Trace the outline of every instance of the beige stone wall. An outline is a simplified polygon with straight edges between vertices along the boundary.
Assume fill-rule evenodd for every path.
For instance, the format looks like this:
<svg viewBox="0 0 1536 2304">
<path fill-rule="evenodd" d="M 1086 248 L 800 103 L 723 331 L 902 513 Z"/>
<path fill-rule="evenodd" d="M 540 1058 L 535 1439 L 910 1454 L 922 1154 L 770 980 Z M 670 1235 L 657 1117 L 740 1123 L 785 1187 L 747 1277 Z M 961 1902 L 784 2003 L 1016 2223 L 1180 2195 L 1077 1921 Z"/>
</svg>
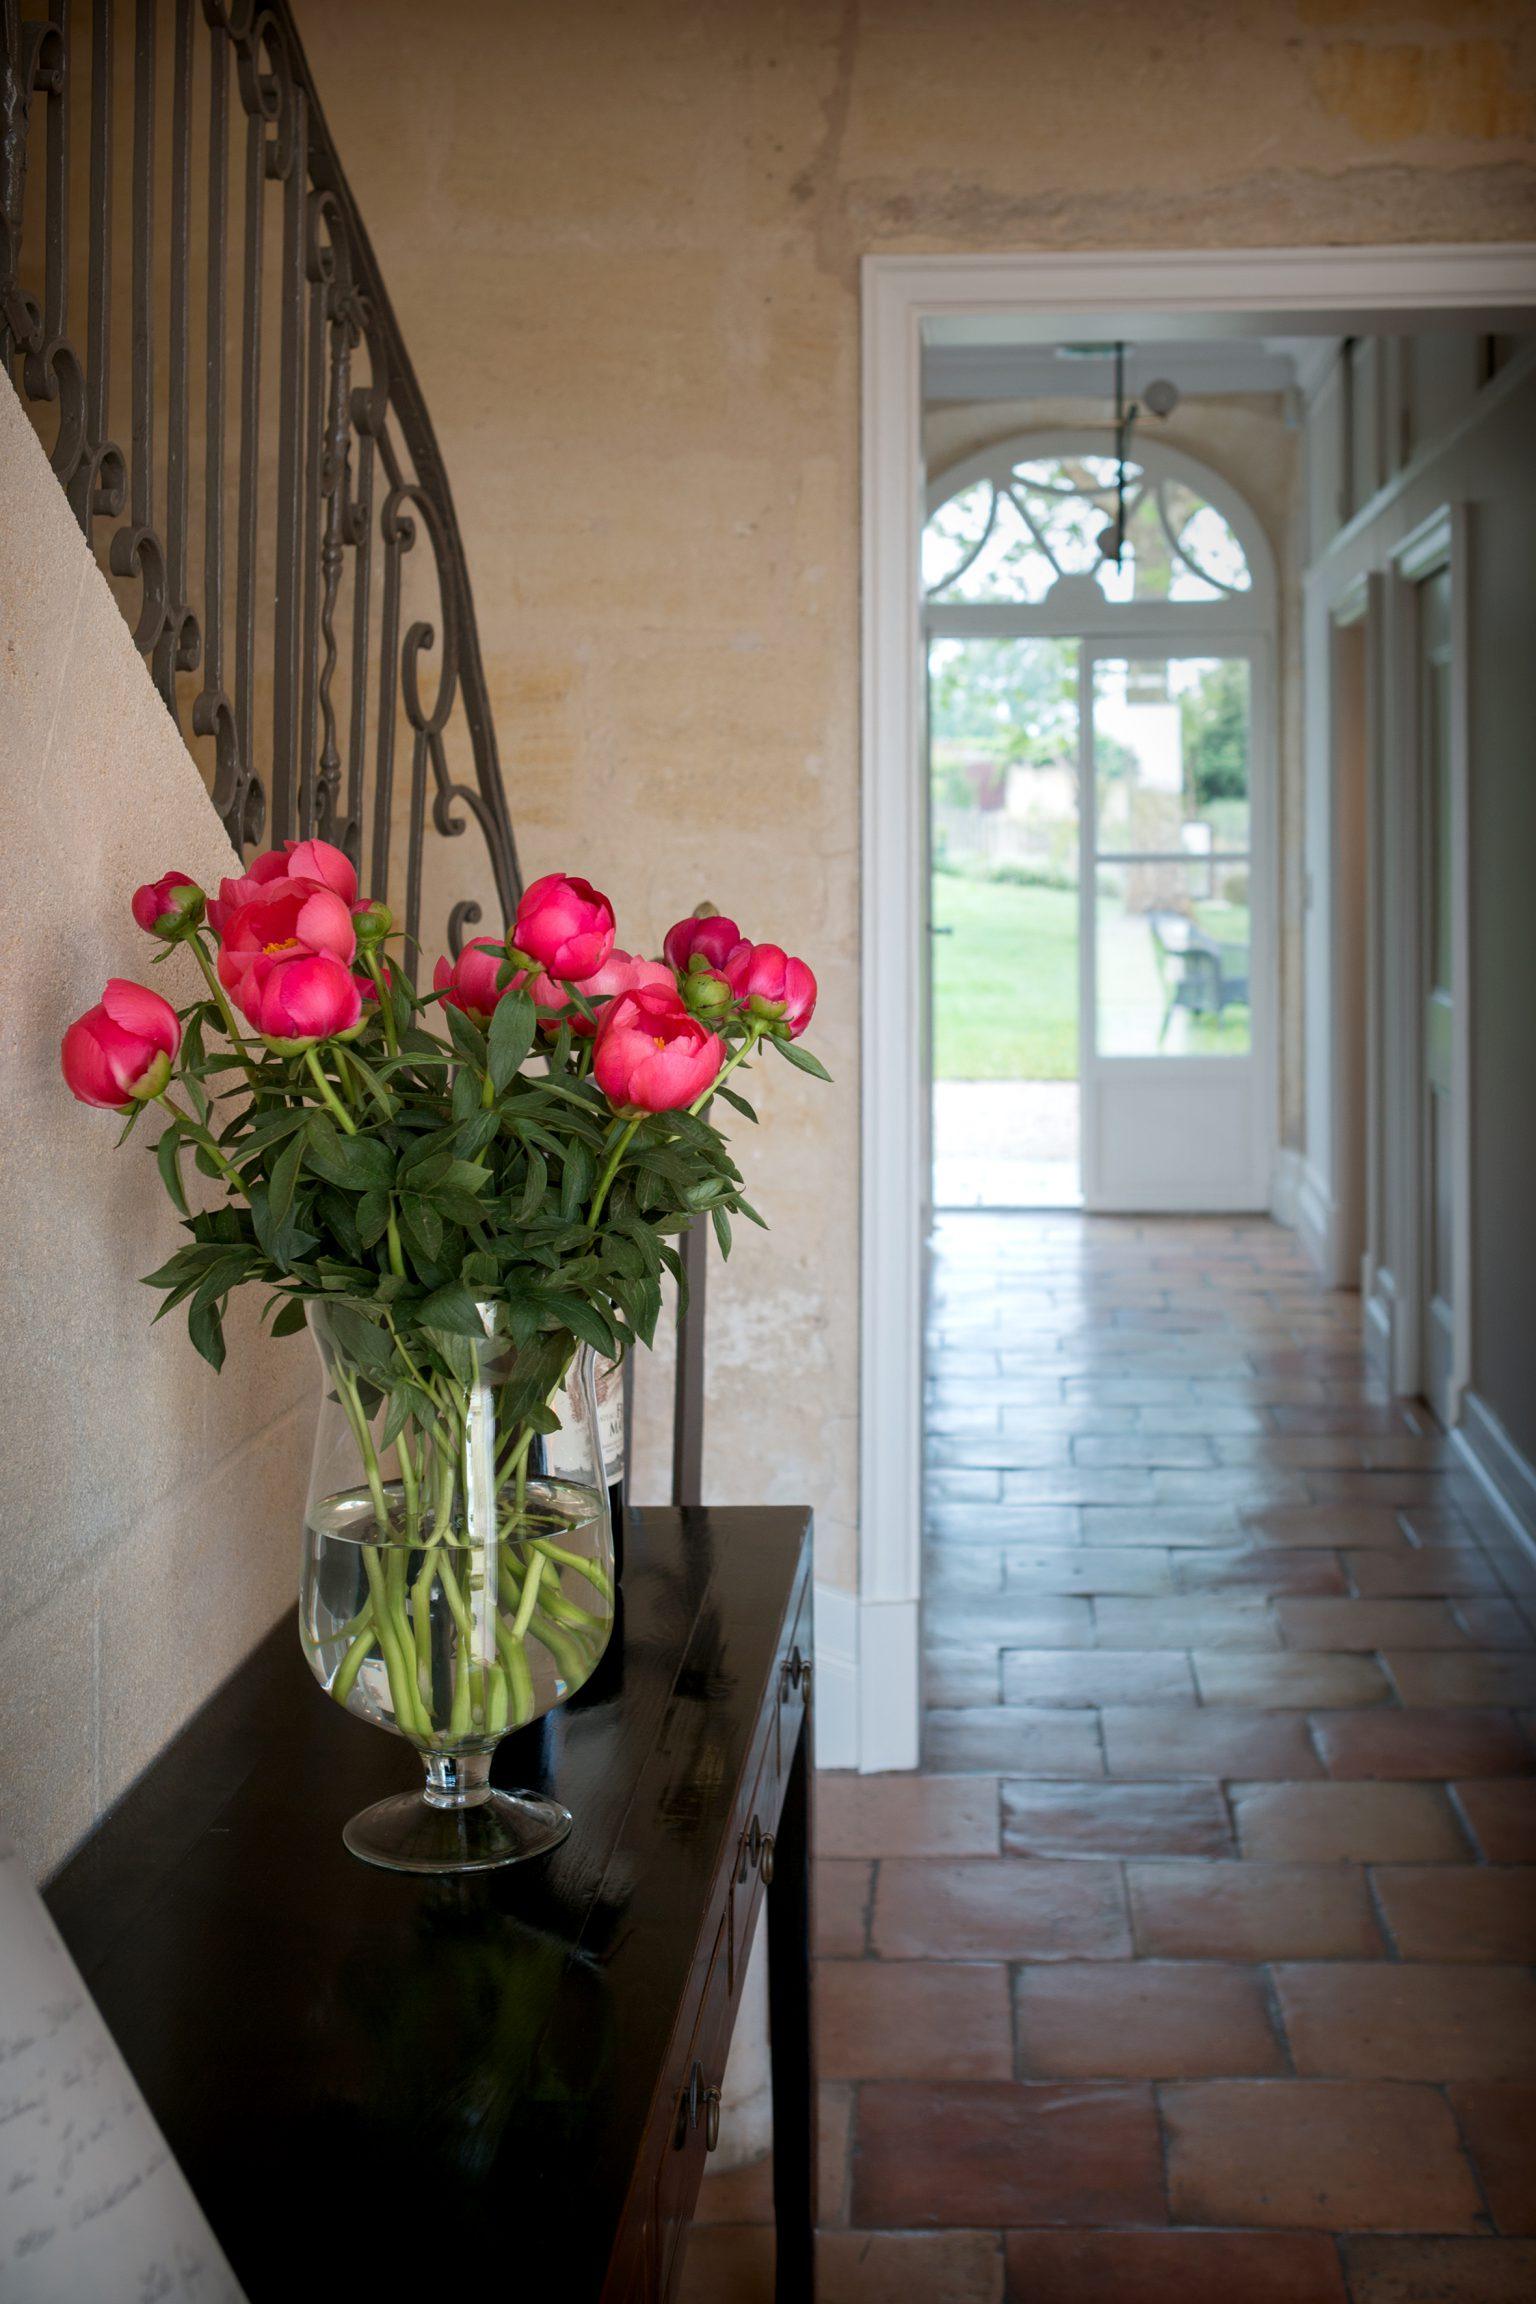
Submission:
<svg viewBox="0 0 1536 2304">
<path fill-rule="evenodd" d="M 858 703 L 858 260 L 865 251 L 1497 239 L 1536 230 L 1536 21 L 1520 0 L 1084 0 L 622 0 L 456 0 L 299 0 L 300 20 L 334 133 L 402 315 L 460 504 L 514 814 L 529 868 L 582 862 L 619 897 L 627 932 L 644 942 L 702 893 L 812 957 L 825 987 L 820 1043 L 839 1081 L 831 1093 L 784 1074 L 773 1080 L 753 1190 L 775 1230 L 746 1240 L 714 1294 L 709 1491 L 717 1497 L 808 1496 L 819 1512 L 821 1574 L 855 1582 Z"/>
<path fill-rule="evenodd" d="M 198 979 L 181 957 L 148 978 L 153 949 L 132 921 L 127 902 L 135 885 L 172 865 L 211 882 L 233 862 L 220 825 L 9 384 L 0 381 L 0 887 L 0 1038 L 7 1087 L 0 1115 L 0 1202 L 5 1210 L 4 1319 L 6 1382 L 0 1480 L 0 1816 L 37 1874 L 49 1870 L 268 1628 L 295 1590 L 312 1387 L 304 1338 L 275 1345 L 257 1334 L 249 1303 L 230 1322 L 230 1355 L 219 1377 L 196 1357 L 178 1315 L 150 1329 L 155 1300 L 139 1283 L 180 1237 L 150 1156 L 153 1130 L 114 1154 L 117 1119 L 73 1103 L 57 1071 L 60 1035 L 113 974 L 140 977 L 183 999 Z"/>
<path fill-rule="evenodd" d="M 1184 399 L 1169 419 L 1145 422 L 1141 437 L 1196 457 L 1236 488 L 1253 509 L 1274 552 L 1279 590 L 1276 671 L 1279 854 L 1276 859 L 1279 920 L 1279 1114 L 1284 1144 L 1300 1148 L 1304 1138 L 1301 973 L 1303 905 L 1302 856 L 1304 783 L 1302 758 L 1300 577 L 1304 563 L 1301 433 L 1278 394 L 1249 394 Z M 931 480 L 975 453 L 1019 433 L 1060 428 L 1104 428 L 1104 403 L 1066 398 L 934 405 L 924 410 L 924 461 Z M 1112 453 L 1112 433 L 1106 436 L 1106 453 Z"/>
</svg>

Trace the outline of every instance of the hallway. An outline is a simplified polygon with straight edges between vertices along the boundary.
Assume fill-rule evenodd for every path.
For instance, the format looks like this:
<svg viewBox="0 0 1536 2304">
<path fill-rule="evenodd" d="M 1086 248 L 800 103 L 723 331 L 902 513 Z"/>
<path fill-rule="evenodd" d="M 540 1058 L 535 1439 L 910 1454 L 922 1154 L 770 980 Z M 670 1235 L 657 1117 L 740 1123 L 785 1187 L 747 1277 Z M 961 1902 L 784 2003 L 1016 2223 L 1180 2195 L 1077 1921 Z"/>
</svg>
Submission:
<svg viewBox="0 0 1536 2304">
<path fill-rule="evenodd" d="M 1536 2085 L 1536 1790 L 1528 1732 L 1536 1718 L 1536 1569 L 1515 1551 L 1427 1419 L 1388 1403 L 1363 1375 L 1354 1298 L 1320 1293 L 1287 1234 L 1266 1222 L 1098 1220 L 1053 1216 L 948 1216 L 938 1233 L 931 1330 L 925 1774 L 821 1780 L 818 1870 L 826 2298 L 845 2304 L 1026 2304 L 1504 2304 L 1536 2294 Z M 751 2299 L 755 2235 L 727 2224 L 766 2211 L 763 2171 L 708 2183 L 690 2271 L 718 2298 Z"/>
</svg>

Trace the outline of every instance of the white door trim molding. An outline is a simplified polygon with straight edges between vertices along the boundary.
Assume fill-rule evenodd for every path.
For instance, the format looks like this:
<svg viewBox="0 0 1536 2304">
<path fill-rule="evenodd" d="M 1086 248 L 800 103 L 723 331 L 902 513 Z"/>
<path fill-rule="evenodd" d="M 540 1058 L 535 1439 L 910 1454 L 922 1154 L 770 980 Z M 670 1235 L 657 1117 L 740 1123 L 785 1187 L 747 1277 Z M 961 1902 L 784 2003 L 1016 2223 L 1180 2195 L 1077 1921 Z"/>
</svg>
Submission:
<svg viewBox="0 0 1536 2304">
<path fill-rule="evenodd" d="M 949 314 L 1092 315 L 1106 333 L 1156 337 L 1159 315 L 1213 314 L 1213 333 L 1274 329 L 1286 315 L 1370 313 L 1390 308 L 1451 312 L 1529 307 L 1536 299 L 1536 244 L 865 257 L 862 269 L 862 985 L 859 1767 L 867 1770 L 915 1766 L 920 1724 L 917 1633 L 920 1586 L 922 1386 L 922 1060 L 919 1012 L 925 915 L 918 766 L 921 731 L 919 546 L 925 489 L 920 438 L 922 324 Z M 880 1611 L 879 1637 L 863 1638 L 865 1610 Z"/>
</svg>

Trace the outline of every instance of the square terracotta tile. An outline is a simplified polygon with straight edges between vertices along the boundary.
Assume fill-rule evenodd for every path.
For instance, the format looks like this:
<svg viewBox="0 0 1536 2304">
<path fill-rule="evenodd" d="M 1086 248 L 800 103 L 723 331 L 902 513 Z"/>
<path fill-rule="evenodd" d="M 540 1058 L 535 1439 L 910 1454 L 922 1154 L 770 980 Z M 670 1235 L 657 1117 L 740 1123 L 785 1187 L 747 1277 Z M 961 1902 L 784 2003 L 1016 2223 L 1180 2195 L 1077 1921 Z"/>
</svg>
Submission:
<svg viewBox="0 0 1536 2304">
<path fill-rule="evenodd" d="M 1461 1777 L 1514 1775 L 1532 1766 L 1532 1753 L 1510 1713 L 1443 1707 L 1397 1708 L 1383 1707 L 1358 1712 L 1334 1711 L 1318 1713 L 1312 1722 L 1312 1734 L 1330 1774 L 1336 1777 L 1447 1781 Z"/>
<path fill-rule="evenodd" d="M 1105 1769 L 1096 1715 L 1089 1709 L 1009 1707 L 930 1709 L 923 1723 L 924 1766 L 935 1771 L 980 1771 L 1064 1778 L 1101 1777 Z"/>
<path fill-rule="evenodd" d="M 1473 1642 L 1485 1648 L 1514 1650 L 1522 1646 L 1530 1647 L 1536 1639 L 1529 1599 L 1523 1609 L 1508 1597 L 1460 1596 L 1451 1601 L 1452 1611 Z"/>
<path fill-rule="evenodd" d="M 1160 1596 L 1174 1589 L 1169 1554 L 1151 1547 L 1009 1547 L 1003 1555 L 1005 1580 L 1009 1591 L 1059 1594 Z"/>
<path fill-rule="evenodd" d="M 1217 1786 L 1191 1782 L 1157 1783 L 1053 1784 L 1006 1780 L 1003 1786 L 1003 1847 L 1009 1855 L 1070 1856 L 1226 1855 L 1232 1852 L 1232 1835 L 1225 1803 Z"/>
<path fill-rule="evenodd" d="M 1019 1968 L 1014 1979 L 1019 2078 L 1186 2078 L 1271 2074 L 1288 2068 L 1269 2017 L 1265 1979 L 1258 1969 L 1219 1962 L 1137 1960 L 1117 1965 L 1063 1963 Z"/>
<path fill-rule="evenodd" d="M 1407 1539 L 1397 1512 L 1387 1507 L 1310 1505 L 1298 1507 L 1264 1508 L 1241 1513 L 1245 1541 L 1284 1546 L 1407 1548 Z"/>
<path fill-rule="evenodd" d="M 1171 1778 L 1182 1776 L 1307 1779 L 1322 1773 L 1303 1715 L 1241 1711 L 1235 1708 L 1182 1706 L 1170 1708 L 1108 1708 L 1100 1714 L 1107 1770 L 1112 1777 Z"/>
<path fill-rule="evenodd" d="M 989 1644 L 1027 1649 L 1069 1649 L 1090 1647 L 1094 1639 L 1092 1602 L 1081 1596 L 1049 1597 L 1028 1593 L 995 1595 L 941 1596 L 925 1605 L 925 1628 L 935 1644 Z"/>
<path fill-rule="evenodd" d="M 1012 1859 L 947 1863 L 888 1860 L 879 1868 L 871 1933 L 872 1948 L 881 1959 L 1020 1960 L 1080 1959 L 1113 1961 L 1130 1955 L 1131 1939 L 1120 1867 L 1106 1863 L 1017 1861 Z"/>
<path fill-rule="evenodd" d="M 1529 2304 L 1536 2291 L 1536 2242 L 1486 2238 L 1380 2238 L 1349 2240 L 1344 2247 L 1352 2304 Z"/>
<path fill-rule="evenodd" d="M 817 2304 L 1001 2304 L 1004 2277 L 1002 2237 L 998 2232 L 942 2231 L 909 2232 L 821 2232 L 817 2246 Z M 713 2304 L 736 2304 L 729 2291 L 721 2291 Z"/>
<path fill-rule="evenodd" d="M 1165 2221 L 1162 2156 L 1151 2089 L 1143 2085 L 949 2084 L 874 2082 L 861 2088 L 856 2122 L 852 2214 L 855 2227 L 878 2228 L 1108 2223 L 1157 2224 Z"/>
<path fill-rule="evenodd" d="M 998 1780 L 978 1776 L 872 1775 L 827 1774 L 817 1779 L 815 1831 L 818 1856 L 938 1855 L 996 1854 L 999 1844 Z"/>
<path fill-rule="evenodd" d="M 928 1706 L 942 1708 L 996 1707 L 1002 1698 L 1002 1658 L 995 1643 L 956 1644 L 925 1641 L 922 1659 L 923 1699 Z"/>
<path fill-rule="evenodd" d="M 1430 1544 L 1411 1551 L 1349 1550 L 1343 1557 L 1356 1592 L 1364 1598 L 1416 1595 L 1498 1594 L 1498 1580 L 1479 1547 L 1465 1544 Z"/>
<path fill-rule="evenodd" d="M 867 1950 L 868 1917 L 873 1898 L 873 1862 L 863 1859 L 819 1857 L 814 1864 L 813 1903 L 816 1953 L 823 1957 L 859 1957 Z"/>
<path fill-rule="evenodd" d="M 1178 1584 L 1186 1591 L 1240 1592 L 1254 1589 L 1272 1597 L 1284 1594 L 1345 1595 L 1349 1588 L 1336 1552 L 1316 1549 L 1247 1546 L 1213 1551 L 1188 1550 L 1176 1555 Z"/>
<path fill-rule="evenodd" d="M 1536 1654 L 1525 1650 L 1498 1652 L 1445 1652 L 1393 1650 L 1383 1658 L 1405 1706 L 1465 1705 L 1481 1707 L 1523 1707 L 1536 1705 Z"/>
<path fill-rule="evenodd" d="M 1093 1602 L 1095 1638 L 1099 1648 L 1124 1650 L 1273 1649 L 1281 1644 L 1273 1605 L 1262 1595 L 1248 1593 L 1237 1596 L 1183 1595 L 1165 1599 L 1105 1598 Z"/>
<path fill-rule="evenodd" d="M 1140 1955 L 1199 1961 L 1232 1957 L 1251 1960 L 1372 1957 L 1386 1950 L 1372 1907 L 1366 1877 L 1362 1869 L 1343 1865 L 1172 1861 L 1127 1865 L 1127 1882 L 1137 1949 Z"/>
<path fill-rule="evenodd" d="M 1498 1867 L 1490 1865 L 1431 1866 L 1421 1867 L 1377 1867 L 1372 1875 L 1378 1904 L 1402 1960 L 1536 1962 L 1536 1867 Z"/>
<path fill-rule="evenodd" d="M 1359 1655 L 1316 1653 L 1239 1654 L 1229 1653 L 1196 1653 L 1192 1661 L 1203 1704 L 1296 1710 L 1361 1706 L 1389 1702 L 1392 1690 L 1376 1659 Z"/>
<path fill-rule="evenodd" d="M 818 2150 L 818 2219 L 821 2229 L 845 2226 L 848 2220 L 848 2201 L 851 2167 L 851 2140 L 856 2091 L 851 2084 L 823 2080 L 819 2085 Z"/>
<path fill-rule="evenodd" d="M 1140 1546 L 1163 1547 L 1177 1552 L 1184 1549 L 1230 1548 L 1241 1540 L 1237 1515 L 1230 1505 L 1204 1509 L 1195 1506 L 1126 1508 L 1118 1506 L 1091 1506 L 1083 1509 L 1083 1538 L 1088 1545 L 1118 1548 Z"/>
<path fill-rule="evenodd" d="M 1385 1649 L 1460 1649 L 1468 1645 L 1468 1635 L 1442 1600 L 1431 1598 L 1348 1599 L 1300 1597 L 1280 1599 L 1274 1606 L 1289 1647 L 1305 1650 L 1376 1652 Z"/>
<path fill-rule="evenodd" d="M 816 1972 L 817 2067 L 829 2080 L 908 2079 L 1005 2079 L 1013 2076 L 1013 2049 L 1007 1970 L 1000 1964 L 941 1961 L 819 1961 Z"/>
<path fill-rule="evenodd" d="M 695 2224 L 686 2239 L 682 2269 L 675 2292 L 676 2304 L 717 2304 L 726 2296 L 735 2304 L 774 2304 L 774 2240 L 770 2226 L 711 2224 Z"/>
<path fill-rule="evenodd" d="M 1484 1857 L 1493 1864 L 1536 1864 L 1536 1777 L 1518 1780 L 1489 1779 L 1456 1785 L 1456 1798 Z"/>
<path fill-rule="evenodd" d="M 1169 2193 L 1174 2221 L 1203 2225 L 1273 2226 L 1332 2231 L 1386 2229 L 1454 2232 L 1475 2230 L 1481 2202 L 1449 2107 L 1437 2089 L 1392 2083 L 1363 2084 L 1301 2080 L 1185 2082 L 1158 2091 L 1168 2142 Z"/>
<path fill-rule="evenodd" d="M 1424 1862 L 1465 1860 L 1469 1849 L 1443 1788 L 1420 1784 L 1331 1781 L 1307 1784 L 1245 1784 L 1232 1787 L 1233 1812 L 1243 1855 L 1269 1862 Z"/>
<path fill-rule="evenodd" d="M 1449 2089 L 1450 2099 L 1493 2217 L 1501 2232 L 1514 2235 L 1536 2235 L 1536 2083 L 1463 2082 Z"/>
<path fill-rule="evenodd" d="M 1007 2294 L 1013 2304 L 1348 2304 L 1333 2240 L 1320 2234 L 1200 2231 L 1130 2232 L 1057 2232 L 1041 2230 L 1006 2234 Z"/>
<path fill-rule="evenodd" d="M 1002 1656 L 1001 1681 L 1005 1704 L 1027 1707 L 1049 1706 L 1092 1707 L 1107 1704 L 1160 1704 L 1195 1701 L 1195 1685 L 1188 1658 L 1172 1652 L 1134 1653 L 1079 1653 L 1006 1651 Z"/>
<path fill-rule="evenodd" d="M 1279 1964 L 1274 1970 L 1275 1986 L 1297 2073 L 1331 2078 L 1385 2080 L 1526 2079 L 1536 2067 L 1536 1978 L 1518 1967 L 1407 1962 Z"/>
</svg>

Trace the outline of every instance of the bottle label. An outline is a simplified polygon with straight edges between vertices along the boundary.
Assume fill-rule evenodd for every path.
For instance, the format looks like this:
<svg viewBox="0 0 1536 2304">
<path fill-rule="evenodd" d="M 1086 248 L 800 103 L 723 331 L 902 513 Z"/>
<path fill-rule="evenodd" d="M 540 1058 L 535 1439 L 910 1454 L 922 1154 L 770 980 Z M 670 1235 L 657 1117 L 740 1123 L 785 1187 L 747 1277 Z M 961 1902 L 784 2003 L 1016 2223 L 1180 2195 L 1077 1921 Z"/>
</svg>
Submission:
<svg viewBox="0 0 1536 2304">
<path fill-rule="evenodd" d="M 624 1389 L 622 1363 L 598 1358 L 594 1371 L 594 1384 L 597 1400 L 597 1436 L 602 1455 L 606 1486 L 623 1480 L 625 1464 L 624 1427 Z M 556 1477 L 590 1481 L 592 1474 L 577 1404 L 567 1387 L 562 1386 L 552 1402 L 555 1413 L 561 1417 L 563 1430 L 546 1436 L 545 1459 L 549 1472 Z"/>
</svg>

